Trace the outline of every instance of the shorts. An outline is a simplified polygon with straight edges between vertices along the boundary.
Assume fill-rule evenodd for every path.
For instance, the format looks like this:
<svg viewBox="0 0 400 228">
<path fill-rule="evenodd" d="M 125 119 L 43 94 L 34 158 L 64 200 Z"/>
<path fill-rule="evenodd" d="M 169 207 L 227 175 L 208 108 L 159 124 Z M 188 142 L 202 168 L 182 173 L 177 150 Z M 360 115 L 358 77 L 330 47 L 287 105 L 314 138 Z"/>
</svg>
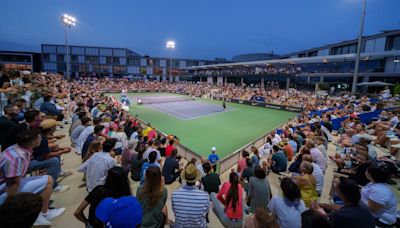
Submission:
<svg viewBox="0 0 400 228">
<path fill-rule="evenodd" d="M 48 180 L 49 176 L 48 175 L 45 175 L 41 176 L 37 176 L 25 177 L 21 179 L 20 185 L 18 191 L 19 192 L 28 192 L 37 194 L 43 192 L 48 184 Z M 3 192 L 0 196 L 0 205 L 4 202 L 7 197 L 8 196 L 6 192 Z M 4 186 L 2 185 L 4 187 L 5 187 L 5 183 Z"/>
</svg>

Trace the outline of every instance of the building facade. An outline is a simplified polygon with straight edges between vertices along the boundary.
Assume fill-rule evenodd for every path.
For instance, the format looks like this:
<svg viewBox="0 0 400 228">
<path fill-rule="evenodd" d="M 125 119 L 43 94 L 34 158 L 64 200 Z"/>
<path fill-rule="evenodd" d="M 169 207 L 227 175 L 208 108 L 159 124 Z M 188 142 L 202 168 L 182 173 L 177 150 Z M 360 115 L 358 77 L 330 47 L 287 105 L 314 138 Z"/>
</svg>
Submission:
<svg viewBox="0 0 400 228">
<path fill-rule="evenodd" d="M 356 56 L 357 40 L 356 39 L 284 55 L 277 59 L 258 61 L 253 61 L 190 67 L 186 68 L 194 80 L 206 80 L 211 83 L 218 82 L 218 83 L 231 82 L 231 83 L 262 84 L 266 81 L 272 81 L 279 82 L 281 86 L 288 88 L 291 84 L 300 85 L 314 85 L 321 82 L 336 84 L 341 84 L 346 88 L 351 88 L 352 79 L 354 72 L 354 68 Z M 361 53 L 358 83 L 376 81 L 382 81 L 392 83 L 400 82 L 400 30 L 394 30 L 392 31 L 385 31 L 379 34 L 363 37 L 361 45 Z"/>
<path fill-rule="evenodd" d="M 137 53 L 125 48 L 96 47 L 84 46 L 69 46 L 70 70 L 72 77 L 86 76 L 107 77 L 118 77 L 141 78 L 160 80 L 178 81 L 181 77 L 185 77 L 184 72 L 181 71 L 181 68 L 196 66 L 200 66 L 218 63 L 218 61 L 188 59 L 174 59 L 156 57 L 142 56 Z M 43 67 L 43 71 L 65 73 L 66 71 L 66 45 L 42 44 L 41 48 Z M 170 74 L 172 77 L 168 78 Z"/>
<path fill-rule="evenodd" d="M 4 51 L 0 51 L 0 65 L 2 70 L 6 71 L 19 70 L 23 70 L 34 71 L 36 72 L 41 70 L 41 55 L 40 53 L 28 52 L 24 52 Z"/>
</svg>

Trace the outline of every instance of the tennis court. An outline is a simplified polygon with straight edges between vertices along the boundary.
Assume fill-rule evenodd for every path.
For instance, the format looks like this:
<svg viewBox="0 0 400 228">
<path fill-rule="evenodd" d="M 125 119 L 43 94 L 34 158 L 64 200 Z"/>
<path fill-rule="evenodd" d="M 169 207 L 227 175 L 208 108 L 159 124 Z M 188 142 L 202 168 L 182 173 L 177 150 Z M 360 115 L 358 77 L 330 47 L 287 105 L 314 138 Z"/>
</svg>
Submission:
<svg viewBox="0 0 400 228">
<path fill-rule="evenodd" d="M 225 112 L 225 111 L 221 105 L 210 103 L 200 102 L 191 97 L 178 95 L 170 95 L 166 96 L 132 96 L 131 98 L 138 104 L 138 100 L 146 106 L 158 111 L 162 112 L 178 119 L 185 120 L 189 120 L 203 117 L 220 113 Z M 230 111 L 235 108 L 227 108 L 226 111 Z"/>
<path fill-rule="evenodd" d="M 215 146 L 221 159 L 255 139 L 280 126 L 296 115 L 295 113 L 246 105 L 227 102 L 227 111 L 224 112 L 221 101 L 198 98 L 194 100 L 189 97 L 185 96 L 167 93 L 128 93 L 129 98 L 134 102 L 130 109 L 131 113 L 137 115 L 144 121 L 150 123 L 159 130 L 167 134 L 173 134 L 179 137 L 181 143 L 201 156 L 208 156 L 210 152 L 210 148 Z M 137 98 L 143 99 L 143 104 L 137 105 Z M 164 102 L 158 103 L 160 97 L 167 97 Z M 120 95 L 115 93 L 113 94 L 118 100 Z"/>
</svg>

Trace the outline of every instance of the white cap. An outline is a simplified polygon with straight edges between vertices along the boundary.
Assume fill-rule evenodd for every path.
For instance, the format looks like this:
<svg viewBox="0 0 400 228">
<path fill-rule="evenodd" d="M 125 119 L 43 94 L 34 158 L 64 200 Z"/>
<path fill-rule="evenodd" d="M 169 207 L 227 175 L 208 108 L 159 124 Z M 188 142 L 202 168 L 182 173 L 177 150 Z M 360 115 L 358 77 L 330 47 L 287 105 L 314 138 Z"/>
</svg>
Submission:
<svg viewBox="0 0 400 228">
<path fill-rule="evenodd" d="M 212 151 L 216 151 L 216 147 L 212 147 L 211 149 Z"/>
</svg>

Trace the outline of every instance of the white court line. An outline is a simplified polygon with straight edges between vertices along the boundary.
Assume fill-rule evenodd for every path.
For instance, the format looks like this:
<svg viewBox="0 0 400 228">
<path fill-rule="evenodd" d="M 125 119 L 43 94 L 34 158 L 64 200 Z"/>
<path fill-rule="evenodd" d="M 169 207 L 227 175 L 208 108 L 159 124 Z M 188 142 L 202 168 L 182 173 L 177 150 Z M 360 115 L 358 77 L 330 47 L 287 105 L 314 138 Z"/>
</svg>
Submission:
<svg viewBox="0 0 400 228">
<path fill-rule="evenodd" d="M 216 112 L 203 115 L 194 117 L 192 117 L 186 120 L 191 120 L 205 117 L 213 115 L 217 115 L 223 113 L 225 113 L 236 110 L 237 109 L 230 109 L 232 110 L 222 111 Z"/>
</svg>

